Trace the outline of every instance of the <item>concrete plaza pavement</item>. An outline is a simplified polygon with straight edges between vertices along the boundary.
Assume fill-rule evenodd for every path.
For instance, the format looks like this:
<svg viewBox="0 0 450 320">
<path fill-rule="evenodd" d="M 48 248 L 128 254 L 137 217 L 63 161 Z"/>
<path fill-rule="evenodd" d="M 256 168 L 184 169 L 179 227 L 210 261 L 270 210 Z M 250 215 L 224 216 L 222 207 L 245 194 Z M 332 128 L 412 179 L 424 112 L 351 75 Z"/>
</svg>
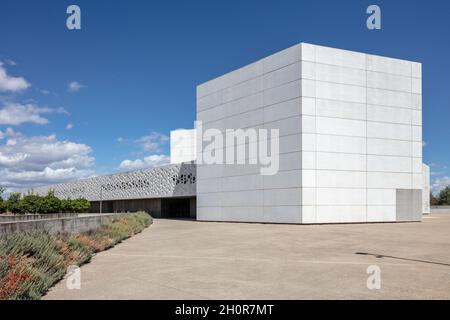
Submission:
<svg viewBox="0 0 450 320">
<path fill-rule="evenodd" d="M 81 267 L 81 290 L 68 290 L 64 279 L 52 289 L 43 299 L 439 299 L 450 299 L 450 214 L 432 214 L 419 223 L 344 224 L 340 225 L 292 225 L 203 222 L 155 219 L 154 224 L 143 232 L 107 251 L 97 254 L 90 263 Z M 367 269 L 370 265 L 379 265 L 381 272 L 381 290 L 369 290 L 366 284 L 368 276 Z"/>
</svg>

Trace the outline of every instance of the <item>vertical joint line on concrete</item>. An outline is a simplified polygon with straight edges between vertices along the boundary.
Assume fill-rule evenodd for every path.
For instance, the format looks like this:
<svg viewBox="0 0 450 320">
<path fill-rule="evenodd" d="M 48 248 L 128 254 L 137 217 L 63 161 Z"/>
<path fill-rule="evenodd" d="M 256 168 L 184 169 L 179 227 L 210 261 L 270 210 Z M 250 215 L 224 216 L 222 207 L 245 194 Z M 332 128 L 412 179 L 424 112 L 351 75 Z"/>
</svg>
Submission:
<svg viewBox="0 0 450 320">
<path fill-rule="evenodd" d="M 368 197 L 368 148 L 368 97 L 367 99 L 368 92 L 367 88 L 368 82 L 368 73 L 367 68 L 368 60 L 368 56 L 369 55 L 365 54 L 365 76 L 366 80 L 365 87 L 365 106 L 366 112 L 365 117 L 366 131 L 365 136 L 366 134 L 366 148 L 365 152 L 366 156 L 366 179 L 365 183 L 366 183 L 365 187 L 366 193 L 366 199 L 365 203 L 366 209 L 365 216 L 366 214 L 366 222 L 368 222 L 368 206 L 369 208 L 368 202 L 369 198 Z"/>
<path fill-rule="evenodd" d="M 411 125 L 411 159 L 411 188 L 412 190 L 414 186 L 413 183 L 414 182 L 413 175 L 414 170 L 413 169 L 414 162 L 413 145 L 414 142 L 413 135 L 413 110 L 415 109 L 411 108 L 411 119 L 410 117 Z M 411 88 L 410 92 L 411 98 L 411 104 L 412 106 L 413 90 L 413 80 L 412 67 L 412 63 L 410 63 L 410 76 Z M 422 167 L 422 162 L 421 165 Z"/>
<path fill-rule="evenodd" d="M 314 191 L 315 193 L 314 214 L 314 222 L 317 223 L 317 198 L 318 200 L 317 193 L 317 140 L 317 70 L 317 63 L 316 46 L 314 46 L 314 100 L 314 117 L 315 121 L 314 134 L 314 149 L 315 163 L 314 167 L 315 181 Z"/>
</svg>

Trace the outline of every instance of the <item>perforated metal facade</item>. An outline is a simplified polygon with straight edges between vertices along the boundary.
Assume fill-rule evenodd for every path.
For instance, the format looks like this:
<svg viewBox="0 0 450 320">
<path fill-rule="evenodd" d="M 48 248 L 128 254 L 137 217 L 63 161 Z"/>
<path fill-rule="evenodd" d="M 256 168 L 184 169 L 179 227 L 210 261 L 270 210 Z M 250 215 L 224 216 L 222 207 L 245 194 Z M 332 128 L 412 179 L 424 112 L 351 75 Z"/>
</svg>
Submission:
<svg viewBox="0 0 450 320">
<path fill-rule="evenodd" d="M 186 197 L 195 196 L 196 192 L 196 169 L 195 164 L 187 163 L 181 164 L 173 164 L 150 169 L 96 177 L 65 183 L 36 188 L 27 190 L 23 193 L 32 193 L 40 195 L 46 195 L 48 191 L 53 190 L 56 196 L 61 199 L 70 198 L 74 199 L 82 197 L 90 201 L 139 199 L 181 197 Z"/>
</svg>

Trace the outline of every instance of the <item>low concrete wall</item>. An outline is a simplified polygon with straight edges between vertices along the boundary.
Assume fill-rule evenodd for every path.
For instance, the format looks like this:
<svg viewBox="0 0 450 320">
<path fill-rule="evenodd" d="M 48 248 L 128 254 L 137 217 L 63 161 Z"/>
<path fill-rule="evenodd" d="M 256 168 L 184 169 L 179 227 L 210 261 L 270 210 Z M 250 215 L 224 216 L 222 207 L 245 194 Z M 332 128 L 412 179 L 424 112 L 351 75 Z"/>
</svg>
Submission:
<svg viewBox="0 0 450 320">
<path fill-rule="evenodd" d="M 102 215 L 97 215 L 63 218 L 43 219 L 39 220 L 12 222 L 0 223 L 0 235 L 5 235 L 17 232 L 29 232 L 33 231 L 44 230 L 52 234 L 63 233 L 82 233 L 99 227 L 103 223 L 115 216 L 125 215 L 123 214 L 100 214 Z"/>
<path fill-rule="evenodd" d="M 64 218 L 73 217 L 77 217 L 79 213 L 59 213 L 55 214 L 33 214 L 19 215 L 1 214 L 0 217 L 0 223 L 7 222 L 13 222 L 37 220 L 47 219 Z"/>
<path fill-rule="evenodd" d="M 450 213 L 450 206 L 431 206 L 431 214 L 436 213 L 434 214 L 439 213 Z"/>
</svg>

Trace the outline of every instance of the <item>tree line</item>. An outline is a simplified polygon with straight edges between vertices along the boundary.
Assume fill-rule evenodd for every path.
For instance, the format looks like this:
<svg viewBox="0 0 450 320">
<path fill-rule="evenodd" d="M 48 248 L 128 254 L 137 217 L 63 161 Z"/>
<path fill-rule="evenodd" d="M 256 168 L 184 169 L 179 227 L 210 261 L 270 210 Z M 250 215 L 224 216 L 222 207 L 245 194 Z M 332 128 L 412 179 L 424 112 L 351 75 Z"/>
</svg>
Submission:
<svg viewBox="0 0 450 320">
<path fill-rule="evenodd" d="M 450 205 L 450 186 L 447 186 L 447 187 L 441 190 L 437 196 L 435 196 L 432 194 L 430 194 L 430 204 L 433 205 Z"/>
<path fill-rule="evenodd" d="M 5 201 L 1 196 L 5 189 L 0 187 L 0 213 L 25 214 L 39 214 L 62 213 L 81 213 L 88 212 L 91 206 L 89 201 L 83 198 L 73 199 L 60 199 L 55 196 L 53 191 L 49 191 L 46 196 L 41 196 L 33 194 L 28 194 L 22 197 L 20 193 L 11 193 Z"/>
</svg>

